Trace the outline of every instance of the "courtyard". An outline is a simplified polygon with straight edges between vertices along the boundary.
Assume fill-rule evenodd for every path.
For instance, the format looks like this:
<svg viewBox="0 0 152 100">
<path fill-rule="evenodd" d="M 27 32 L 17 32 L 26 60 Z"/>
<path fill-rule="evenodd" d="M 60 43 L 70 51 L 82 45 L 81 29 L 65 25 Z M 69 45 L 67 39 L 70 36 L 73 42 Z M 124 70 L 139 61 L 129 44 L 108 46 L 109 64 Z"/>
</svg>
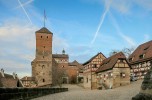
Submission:
<svg viewBox="0 0 152 100">
<path fill-rule="evenodd" d="M 131 100 L 132 97 L 139 93 L 140 87 L 143 80 L 139 80 L 134 82 L 133 83 L 132 81 L 130 85 L 118 87 L 119 88 L 104 90 L 91 90 L 85 89 L 79 86 L 75 85 L 63 85 L 63 87 L 68 87 L 69 89 L 69 91 L 68 92 L 64 92 L 60 93 L 52 94 L 37 98 L 33 99 L 34 100 Z"/>
</svg>

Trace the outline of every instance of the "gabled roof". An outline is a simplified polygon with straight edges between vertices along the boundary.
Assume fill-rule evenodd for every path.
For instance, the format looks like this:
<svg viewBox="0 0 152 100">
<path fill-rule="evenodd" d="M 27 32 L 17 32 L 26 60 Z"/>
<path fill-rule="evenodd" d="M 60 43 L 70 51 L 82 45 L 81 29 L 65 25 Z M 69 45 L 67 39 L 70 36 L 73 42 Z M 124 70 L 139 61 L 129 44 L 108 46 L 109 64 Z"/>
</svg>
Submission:
<svg viewBox="0 0 152 100">
<path fill-rule="evenodd" d="M 69 58 L 68 54 L 52 54 L 52 57 L 55 58 Z"/>
<path fill-rule="evenodd" d="M 97 54 L 90 59 L 81 65 L 85 65 L 89 63 L 90 62 L 100 54 L 101 54 L 106 58 L 101 52 Z"/>
<path fill-rule="evenodd" d="M 50 34 L 54 34 L 45 27 L 43 27 L 39 30 L 35 32 L 38 33 L 43 33 Z"/>
<path fill-rule="evenodd" d="M 104 60 L 103 61 L 101 65 L 97 70 L 96 72 L 98 73 L 99 72 L 105 71 L 113 68 L 116 63 L 118 59 L 126 59 L 125 55 L 121 52 L 120 52 L 116 54 L 111 56 L 111 57 L 108 58 Z"/>
<path fill-rule="evenodd" d="M 152 59 L 152 40 L 150 41 L 149 41 L 138 46 L 134 52 L 129 56 L 128 60 L 130 64 L 137 63 L 147 60 Z M 144 55 L 143 58 L 140 58 L 140 56 L 141 56 Z"/>
<path fill-rule="evenodd" d="M 13 87 L 23 87 L 23 86 L 18 78 L 19 77 L 14 76 L 16 77 L 14 79 L 13 75 L 8 74 L 4 73 L 4 77 L 0 71 L 0 87 L 12 88 Z"/>
<path fill-rule="evenodd" d="M 74 61 L 69 63 L 69 65 L 75 65 L 75 66 L 80 64 L 75 60 Z"/>
</svg>

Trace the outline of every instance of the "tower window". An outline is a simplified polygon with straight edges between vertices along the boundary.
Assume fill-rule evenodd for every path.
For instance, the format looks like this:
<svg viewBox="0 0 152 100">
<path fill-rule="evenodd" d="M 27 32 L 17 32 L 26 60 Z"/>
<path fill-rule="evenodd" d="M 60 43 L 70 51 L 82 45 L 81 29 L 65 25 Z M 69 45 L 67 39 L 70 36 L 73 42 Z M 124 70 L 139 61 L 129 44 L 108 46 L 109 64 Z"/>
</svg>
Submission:
<svg viewBox="0 0 152 100">
<path fill-rule="evenodd" d="M 42 39 L 42 36 L 41 37 Z"/>
<path fill-rule="evenodd" d="M 44 59 L 44 56 L 43 57 Z"/>
<path fill-rule="evenodd" d="M 47 37 L 48 39 L 48 36 Z"/>
<path fill-rule="evenodd" d="M 45 68 L 44 64 L 43 66 L 42 64 L 42 69 Z"/>
<path fill-rule="evenodd" d="M 45 49 L 45 46 L 44 47 Z"/>
<path fill-rule="evenodd" d="M 45 79 L 43 79 L 43 82 L 45 82 Z"/>
</svg>

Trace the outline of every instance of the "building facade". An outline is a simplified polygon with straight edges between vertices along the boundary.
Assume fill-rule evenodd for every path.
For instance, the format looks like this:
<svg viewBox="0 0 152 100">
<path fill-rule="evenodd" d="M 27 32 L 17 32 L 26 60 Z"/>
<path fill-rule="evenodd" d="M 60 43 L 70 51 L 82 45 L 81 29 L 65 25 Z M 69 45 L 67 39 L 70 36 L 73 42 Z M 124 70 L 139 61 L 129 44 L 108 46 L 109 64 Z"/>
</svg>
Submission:
<svg viewBox="0 0 152 100">
<path fill-rule="evenodd" d="M 97 87 L 96 74 L 97 73 L 95 73 L 98 68 L 99 68 L 102 63 L 103 60 L 107 58 L 100 52 L 101 53 L 99 53 L 94 56 L 89 60 L 83 64 L 84 69 L 83 70 L 83 80 L 84 84 L 83 82 L 84 88 L 95 89 Z"/>
<path fill-rule="evenodd" d="M 56 62 L 58 64 L 58 68 L 60 68 L 57 70 L 61 70 L 64 71 L 62 79 L 63 84 L 76 83 L 77 83 L 78 79 L 77 81 L 78 72 L 81 67 L 81 63 L 80 65 L 76 60 L 72 62 L 69 62 L 69 58 L 68 54 L 65 53 L 65 49 L 64 51 L 63 49 L 62 54 L 53 54 L 53 58 Z"/>
<path fill-rule="evenodd" d="M 35 79 L 32 77 L 30 77 L 26 76 L 21 79 L 21 80 L 25 88 L 26 87 L 36 87 Z"/>
<path fill-rule="evenodd" d="M 51 86 L 52 84 L 52 41 L 53 33 L 48 30 L 48 29 L 44 27 L 40 29 L 41 30 L 36 31 L 35 36 L 36 34 L 36 50 L 35 59 L 31 62 L 32 68 L 32 77 L 34 78 L 37 85 L 38 86 Z"/>
<path fill-rule="evenodd" d="M 152 41 L 148 41 L 150 42 L 147 42 L 138 46 L 133 53 L 129 56 L 128 60 L 130 64 L 132 69 L 131 71 L 131 75 L 137 78 L 138 79 L 143 79 L 145 75 L 150 68 L 151 66 L 150 62 L 152 59 Z"/>
<path fill-rule="evenodd" d="M 126 59 L 125 55 L 121 52 L 119 53 L 118 53 L 104 60 L 103 61 L 103 62 L 99 68 L 96 72 L 97 76 L 97 88 L 104 88 L 109 89 L 118 87 L 124 85 L 130 84 L 130 67 Z"/>
</svg>

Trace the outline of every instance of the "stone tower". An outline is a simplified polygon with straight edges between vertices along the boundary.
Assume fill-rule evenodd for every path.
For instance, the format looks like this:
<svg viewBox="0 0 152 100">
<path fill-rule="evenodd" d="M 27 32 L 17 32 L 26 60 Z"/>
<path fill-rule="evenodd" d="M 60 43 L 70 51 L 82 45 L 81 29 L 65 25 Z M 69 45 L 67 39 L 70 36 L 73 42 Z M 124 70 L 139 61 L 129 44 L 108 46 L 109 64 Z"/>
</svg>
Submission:
<svg viewBox="0 0 152 100">
<path fill-rule="evenodd" d="M 32 68 L 32 77 L 34 77 L 36 82 L 37 86 L 50 86 L 52 83 L 52 39 L 53 33 L 48 30 L 48 29 L 44 27 L 40 29 L 41 30 L 36 31 L 35 36 L 36 34 L 36 50 L 35 59 L 31 62 Z"/>
</svg>

